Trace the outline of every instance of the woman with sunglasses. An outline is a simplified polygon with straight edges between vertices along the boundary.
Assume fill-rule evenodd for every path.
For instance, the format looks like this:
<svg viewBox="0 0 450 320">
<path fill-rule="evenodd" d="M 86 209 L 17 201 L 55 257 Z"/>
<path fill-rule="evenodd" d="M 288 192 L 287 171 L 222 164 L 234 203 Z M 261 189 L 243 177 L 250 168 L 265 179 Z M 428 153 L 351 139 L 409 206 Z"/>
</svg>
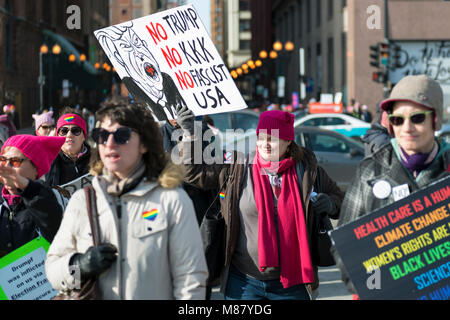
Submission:
<svg viewBox="0 0 450 320">
<path fill-rule="evenodd" d="M 40 115 L 36 114 L 33 114 L 32 116 L 35 122 L 35 132 L 36 136 L 54 136 L 55 134 L 55 128 L 56 130 L 55 123 L 53 117 L 53 111 L 48 111 L 50 112 L 45 112 Z"/>
<path fill-rule="evenodd" d="M 365 158 L 359 165 L 354 180 L 347 191 L 342 207 L 339 221 L 339 225 L 347 223 L 380 208 L 399 200 L 393 191 L 395 187 L 406 195 L 425 187 L 431 183 L 450 174 L 446 170 L 450 162 L 450 146 L 444 143 L 439 144 L 433 133 L 441 128 L 443 117 L 443 92 L 438 82 L 429 78 L 425 75 L 417 75 L 404 77 L 393 89 L 388 99 L 381 102 L 380 108 L 388 113 L 388 126 L 389 132 L 394 138 L 369 157 Z M 344 276 L 350 290 L 354 290 L 345 275 Z"/>
<path fill-rule="evenodd" d="M 63 209 L 59 204 L 53 190 L 42 183 L 38 179 L 49 170 L 51 164 L 57 155 L 64 142 L 63 138 L 44 136 L 40 137 L 29 135 L 16 135 L 9 138 L 2 147 L 0 159 L 0 181 L 2 188 L 0 210 L 0 258 L 41 235 L 49 242 L 53 240 L 62 219 Z"/>
<path fill-rule="evenodd" d="M 65 142 L 61 149 L 61 151 L 53 163 L 51 169 L 45 177 L 45 183 L 49 186 L 60 186 L 75 180 L 89 172 L 90 151 L 90 147 L 86 142 L 87 134 L 86 123 L 82 116 L 77 113 L 71 112 L 66 112 L 72 109 L 65 109 L 63 114 L 58 118 L 56 129 L 56 135 L 60 137 L 65 137 Z"/>
<path fill-rule="evenodd" d="M 92 184 L 96 194 L 96 202 L 100 221 L 101 247 L 92 247 L 84 193 L 81 189 L 73 195 L 64 214 L 63 222 L 48 253 L 46 264 L 47 275 L 54 288 L 61 290 L 66 285 L 74 285 L 74 278 L 70 273 L 70 266 L 79 268 L 82 282 L 99 274 L 102 299 L 156 299 L 160 300 L 181 299 L 204 299 L 207 271 L 200 234 L 192 202 L 181 186 L 183 175 L 182 168 L 173 165 L 163 148 L 160 130 L 149 111 L 139 104 L 131 104 L 123 100 L 107 102 L 95 115 L 100 124 L 91 134 L 98 147 L 98 152 L 93 155 L 94 162 L 91 169 L 96 176 Z"/>
</svg>

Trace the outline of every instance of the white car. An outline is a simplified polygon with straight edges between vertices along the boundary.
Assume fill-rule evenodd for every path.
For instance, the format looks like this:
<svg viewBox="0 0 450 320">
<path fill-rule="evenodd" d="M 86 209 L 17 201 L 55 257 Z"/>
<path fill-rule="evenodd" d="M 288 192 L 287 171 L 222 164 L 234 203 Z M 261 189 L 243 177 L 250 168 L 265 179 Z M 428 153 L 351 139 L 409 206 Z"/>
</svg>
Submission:
<svg viewBox="0 0 450 320">
<path fill-rule="evenodd" d="M 301 126 L 314 126 L 335 131 L 349 137 L 363 137 L 370 128 L 371 124 L 366 122 L 345 114 L 324 113 L 322 114 L 313 114 L 307 115 L 298 119 L 294 123 L 294 127 Z"/>
</svg>

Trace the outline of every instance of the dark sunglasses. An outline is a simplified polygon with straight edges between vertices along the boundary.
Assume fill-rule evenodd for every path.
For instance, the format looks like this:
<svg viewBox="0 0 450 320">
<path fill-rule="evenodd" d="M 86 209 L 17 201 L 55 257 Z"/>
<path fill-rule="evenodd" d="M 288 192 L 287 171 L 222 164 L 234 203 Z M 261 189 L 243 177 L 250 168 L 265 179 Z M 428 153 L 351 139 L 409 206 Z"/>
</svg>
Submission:
<svg viewBox="0 0 450 320">
<path fill-rule="evenodd" d="M 69 130 L 73 135 L 78 136 L 82 133 L 82 129 L 79 127 L 76 126 L 71 128 L 65 127 L 61 127 L 58 131 L 58 135 L 61 136 L 66 136 L 68 134 Z"/>
<path fill-rule="evenodd" d="M 22 163 L 27 160 L 30 160 L 26 158 L 7 158 L 3 156 L 0 156 L 0 165 L 5 166 L 9 163 L 13 168 L 17 168 L 21 167 Z"/>
<path fill-rule="evenodd" d="M 396 115 L 392 114 L 388 116 L 389 122 L 394 126 L 400 126 L 404 124 L 405 118 L 409 118 L 412 123 L 415 124 L 420 124 L 424 122 L 428 114 L 430 114 L 434 112 L 430 110 L 431 111 L 422 111 L 414 112 L 407 116 L 401 115 Z"/>
<path fill-rule="evenodd" d="M 107 140 L 112 133 L 115 143 L 121 145 L 126 144 L 129 142 L 131 135 L 132 129 L 128 127 L 121 127 L 116 130 L 117 131 L 111 132 L 102 128 L 95 128 L 92 133 L 92 137 L 95 143 L 100 144 L 106 144 Z"/>
</svg>

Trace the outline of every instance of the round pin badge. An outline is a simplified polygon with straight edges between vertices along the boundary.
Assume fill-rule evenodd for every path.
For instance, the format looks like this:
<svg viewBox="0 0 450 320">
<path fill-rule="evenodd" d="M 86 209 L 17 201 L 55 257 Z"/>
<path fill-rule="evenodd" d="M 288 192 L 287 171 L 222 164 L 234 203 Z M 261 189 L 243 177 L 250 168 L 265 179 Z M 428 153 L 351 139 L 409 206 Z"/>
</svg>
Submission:
<svg viewBox="0 0 450 320">
<path fill-rule="evenodd" d="M 392 188 L 388 181 L 382 180 L 380 180 L 375 183 L 372 190 L 375 197 L 379 199 L 386 199 L 391 194 Z"/>
</svg>

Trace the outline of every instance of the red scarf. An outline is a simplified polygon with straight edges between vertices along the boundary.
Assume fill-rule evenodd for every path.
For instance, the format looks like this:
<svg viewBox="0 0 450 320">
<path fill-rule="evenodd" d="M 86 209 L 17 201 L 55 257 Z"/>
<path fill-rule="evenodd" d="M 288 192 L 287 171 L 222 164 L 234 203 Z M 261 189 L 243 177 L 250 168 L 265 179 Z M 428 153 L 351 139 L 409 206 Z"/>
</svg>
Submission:
<svg viewBox="0 0 450 320">
<path fill-rule="evenodd" d="M 314 276 L 307 235 L 305 219 L 295 168 L 295 162 L 291 159 L 285 159 L 279 162 L 269 162 L 262 159 L 257 152 L 253 162 L 253 178 L 255 199 L 258 212 L 258 245 L 259 267 L 262 272 L 267 267 L 280 267 L 280 280 L 284 288 L 304 283 L 310 283 L 314 282 Z M 273 193 L 265 170 L 274 173 L 283 173 L 281 191 L 278 201 L 278 224 L 280 247 L 280 253 L 277 247 L 277 237 L 274 212 Z"/>
</svg>

